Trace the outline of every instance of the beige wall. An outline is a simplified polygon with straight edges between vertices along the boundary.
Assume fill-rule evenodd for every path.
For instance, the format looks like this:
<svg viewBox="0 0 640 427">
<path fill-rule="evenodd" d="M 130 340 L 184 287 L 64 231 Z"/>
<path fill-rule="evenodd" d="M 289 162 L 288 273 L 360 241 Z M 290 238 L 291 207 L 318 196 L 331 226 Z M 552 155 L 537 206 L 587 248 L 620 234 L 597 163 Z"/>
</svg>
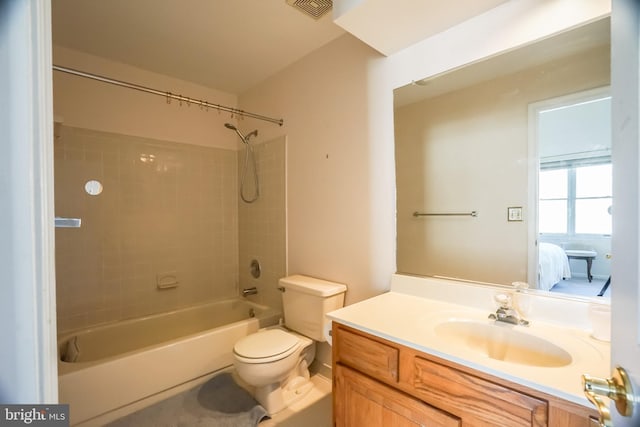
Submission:
<svg viewBox="0 0 640 427">
<path fill-rule="evenodd" d="M 236 151 L 169 142 L 65 126 L 60 126 L 54 141 L 55 193 L 56 216 L 82 218 L 81 228 L 56 228 L 56 271 L 58 326 L 60 331 L 88 327 L 96 324 L 171 310 L 209 300 L 228 298 L 237 295 L 238 269 L 238 230 L 237 165 Z M 83 189 L 89 179 L 99 180 L 105 188 L 100 195 L 90 196 Z M 159 290 L 156 284 L 167 274 L 179 282 L 177 288 Z"/>
<path fill-rule="evenodd" d="M 392 108 L 392 90 L 385 78 L 385 58 L 351 36 L 346 35 L 314 52 L 239 98 L 243 109 L 265 111 L 284 117 L 283 128 L 255 123 L 263 134 L 287 135 L 287 182 L 288 274 L 305 274 L 348 284 L 346 303 L 349 304 L 385 291 L 395 268 L 394 186 Z"/>
<path fill-rule="evenodd" d="M 439 275 L 495 283 L 509 284 L 515 281 L 527 281 L 528 203 L 528 175 L 530 163 L 528 156 L 528 105 L 533 102 L 607 85 L 610 80 L 608 46 L 586 53 L 492 80 L 407 106 L 396 110 L 396 149 L 398 176 L 398 271 L 424 275 Z M 460 212 L 479 211 L 478 217 L 416 218 L 411 215 L 415 210 L 430 212 Z M 525 222 L 507 222 L 507 209 L 511 206 L 522 206 Z M 438 85 L 437 79 L 430 84 Z"/>
<path fill-rule="evenodd" d="M 59 126 L 55 138 L 55 203 L 57 216 L 82 218 L 82 228 L 56 228 L 56 269 L 58 323 L 60 331 L 84 328 L 101 323 L 166 311 L 207 301 L 235 297 L 239 288 L 256 286 L 260 292 L 250 300 L 281 309 L 281 297 L 276 285 L 286 271 L 285 192 L 285 138 L 280 138 L 254 146 L 260 180 L 261 197 L 251 205 L 239 201 L 239 178 L 245 159 L 235 151 L 109 133 L 65 126 Z M 105 186 L 101 195 L 89 196 L 84 190 L 84 184 L 91 179 L 98 180 Z M 174 276 L 179 283 L 177 288 L 160 290 L 157 286 L 159 276 Z M 257 279 L 248 274 L 251 259 L 260 260 L 263 274 Z"/>
</svg>

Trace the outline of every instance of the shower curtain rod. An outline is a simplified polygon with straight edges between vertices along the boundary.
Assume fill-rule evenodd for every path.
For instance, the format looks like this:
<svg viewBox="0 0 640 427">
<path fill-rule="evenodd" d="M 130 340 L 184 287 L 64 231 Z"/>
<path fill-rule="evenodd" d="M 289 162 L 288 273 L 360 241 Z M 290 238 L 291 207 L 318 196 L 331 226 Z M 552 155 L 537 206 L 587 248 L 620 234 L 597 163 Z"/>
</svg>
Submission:
<svg viewBox="0 0 640 427">
<path fill-rule="evenodd" d="M 248 117 L 273 123 L 283 126 L 283 119 L 276 119 L 238 109 L 217 104 L 213 104 L 203 100 L 199 100 L 188 97 L 143 86 L 94 74 L 60 66 L 54 64 L 52 67 L 54 70 L 115 85 L 156 95 L 166 98 L 168 103 L 173 99 L 180 101 L 180 103 L 185 102 L 189 105 L 192 104 L 207 108 L 213 108 L 220 111 L 230 112 L 239 116 Z"/>
</svg>

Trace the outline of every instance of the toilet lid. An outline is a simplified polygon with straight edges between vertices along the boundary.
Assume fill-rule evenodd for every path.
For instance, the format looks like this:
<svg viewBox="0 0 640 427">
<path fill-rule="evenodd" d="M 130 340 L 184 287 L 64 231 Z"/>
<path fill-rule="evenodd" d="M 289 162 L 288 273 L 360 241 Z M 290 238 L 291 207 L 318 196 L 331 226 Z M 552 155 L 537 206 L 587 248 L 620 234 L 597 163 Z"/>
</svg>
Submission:
<svg viewBox="0 0 640 427">
<path fill-rule="evenodd" d="M 289 352 L 295 349 L 299 342 L 298 338 L 280 329 L 271 329 L 248 335 L 237 342 L 234 347 L 234 352 L 242 357 L 259 359 L 268 358 L 285 353 Z"/>
</svg>

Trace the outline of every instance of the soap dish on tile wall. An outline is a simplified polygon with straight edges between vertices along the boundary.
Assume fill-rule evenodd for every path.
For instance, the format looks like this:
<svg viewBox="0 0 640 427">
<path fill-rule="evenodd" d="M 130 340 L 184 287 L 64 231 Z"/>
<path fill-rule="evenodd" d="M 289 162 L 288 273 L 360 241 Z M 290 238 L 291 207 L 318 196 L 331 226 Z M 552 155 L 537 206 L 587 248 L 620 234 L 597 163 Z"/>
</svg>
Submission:
<svg viewBox="0 0 640 427">
<path fill-rule="evenodd" d="M 179 282 L 177 279 L 177 272 L 167 272 L 165 273 L 158 273 L 156 276 L 156 284 L 158 289 L 161 290 L 176 288 L 179 284 Z"/>
</svg>

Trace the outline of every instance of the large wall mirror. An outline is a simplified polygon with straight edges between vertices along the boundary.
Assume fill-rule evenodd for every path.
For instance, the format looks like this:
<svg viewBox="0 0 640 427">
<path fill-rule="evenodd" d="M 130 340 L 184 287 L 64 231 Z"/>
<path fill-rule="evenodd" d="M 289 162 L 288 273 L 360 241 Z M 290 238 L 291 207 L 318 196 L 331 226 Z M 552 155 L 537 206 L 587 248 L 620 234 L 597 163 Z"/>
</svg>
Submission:
<svg viewBox="0 0 640 427">
<path fill-rule="evenodd" d="M 453 278 L 500 285 L 526 281 L 531 289 L 596 298 L 610 277 L 611 205 L 610 80 L 610 21 L 608 17 L 503 54 L 443 74 L 418 81 L 394 91 L 397 204 L 397 269 L 399 273 Z"/>
</svg>

